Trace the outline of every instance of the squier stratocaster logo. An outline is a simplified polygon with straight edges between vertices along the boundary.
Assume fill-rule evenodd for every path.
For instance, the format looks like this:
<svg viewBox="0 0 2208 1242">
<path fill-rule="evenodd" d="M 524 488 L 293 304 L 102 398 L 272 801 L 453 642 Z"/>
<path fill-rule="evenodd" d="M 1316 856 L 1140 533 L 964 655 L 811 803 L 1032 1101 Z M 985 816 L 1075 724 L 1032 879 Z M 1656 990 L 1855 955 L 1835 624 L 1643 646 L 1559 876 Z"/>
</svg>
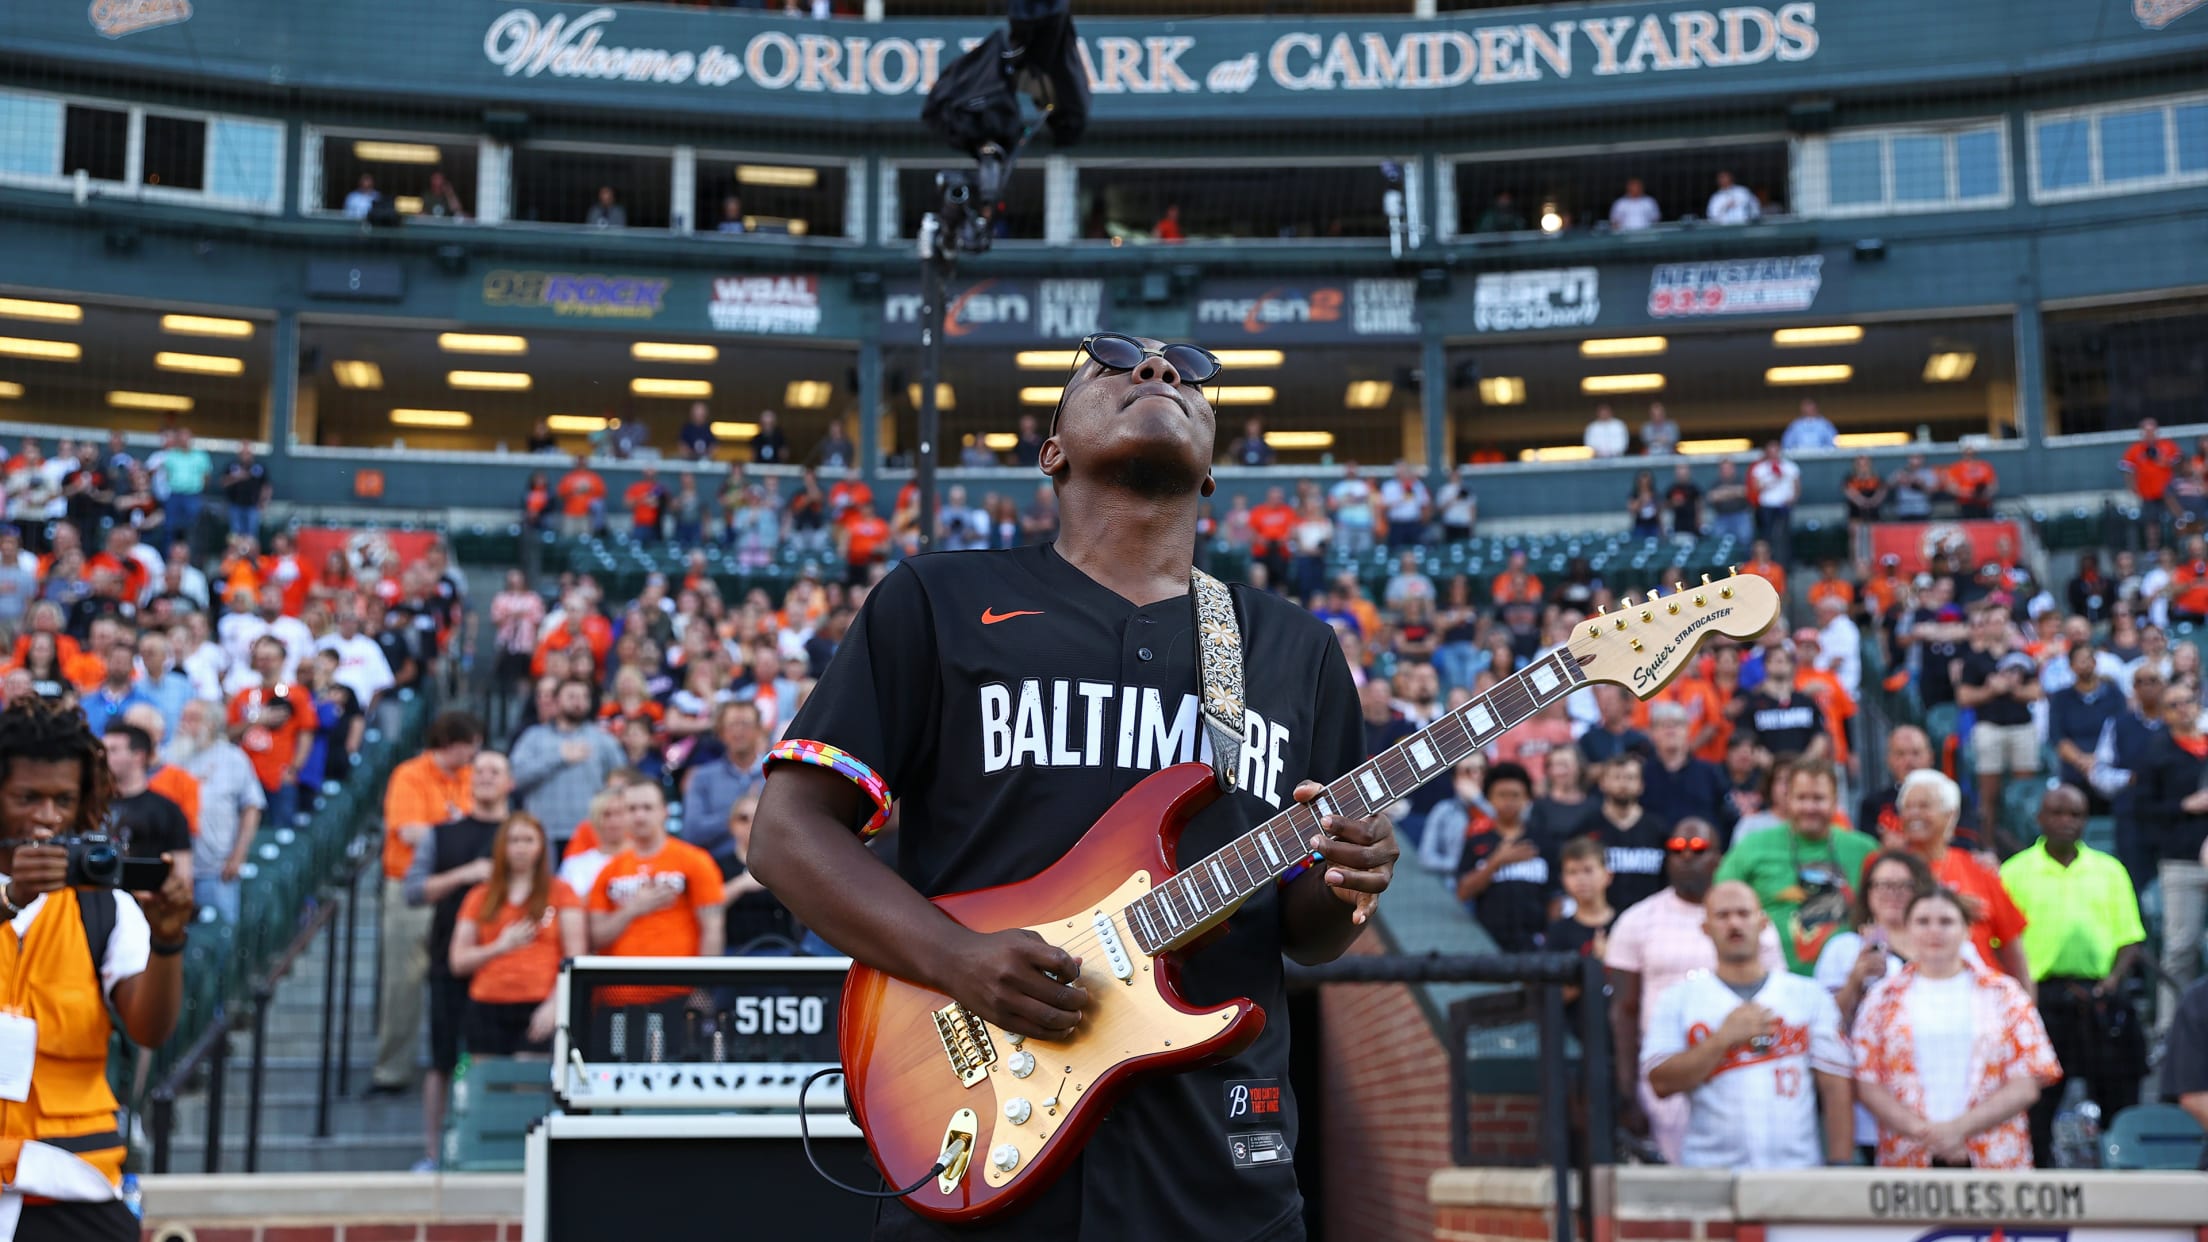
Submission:
<svg viewBox="0 0 2208 1242">
<path fill-rule="evenodd" d="M 1666 669 L 1676 654 L 1684 647 L 1691 648 L 1694 636 L 1703 628 L 1732 614 L 1733 608 L 1727 607 L 1713 610 L 1693 620 L 1669 643 L 1662 648 L 1645 664 L 1635 669 L 1633 676 L 1635 690 L 1640 690 L 1661 682 Z"/>
<path fill-rule="evenodd" d="M 2204 4 L 2208 4 L 2208 0 L 2133 0 L 2134 15 L 2144 28 L 2155 30 L 2163 29 L 2183 16 Z"/>
</svg>

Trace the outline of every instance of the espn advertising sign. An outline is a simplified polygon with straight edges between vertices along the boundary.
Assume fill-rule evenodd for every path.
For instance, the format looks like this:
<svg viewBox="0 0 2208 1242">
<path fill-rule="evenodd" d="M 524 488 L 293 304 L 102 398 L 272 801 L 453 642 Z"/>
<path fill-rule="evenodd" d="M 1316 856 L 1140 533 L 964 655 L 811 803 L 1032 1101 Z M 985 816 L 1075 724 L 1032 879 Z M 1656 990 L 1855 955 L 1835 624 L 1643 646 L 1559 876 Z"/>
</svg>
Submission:
<svg viewBox="0 0 2208 1242">
<path fill-rule="evenodd" d="M 1490 333 L 1590 327 L 1596 323 L 1601 313 L 1599 269 L 1589 266 L 1567 268 L 1481 273 L 1474 284 L 1472 326 L 1476 332 Z"/>
<path fill-rule="evenodd" d="M 1655 320 L 1805 312 L 1813 308 L 1825 281 L 1826 257 L 1820 253 L 1794 256 L 1661 264 L 1652 267 L 1647 305 L 1648 315 Z"/>
</svg>

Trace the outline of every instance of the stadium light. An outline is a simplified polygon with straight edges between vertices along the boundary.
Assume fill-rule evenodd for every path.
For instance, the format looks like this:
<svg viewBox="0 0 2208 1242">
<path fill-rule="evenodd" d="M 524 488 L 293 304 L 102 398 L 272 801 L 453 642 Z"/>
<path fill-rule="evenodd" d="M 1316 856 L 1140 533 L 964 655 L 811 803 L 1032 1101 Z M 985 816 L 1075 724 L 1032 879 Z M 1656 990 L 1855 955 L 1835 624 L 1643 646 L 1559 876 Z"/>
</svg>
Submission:
<svg viewBox="0 0 2208 1242">
<path fill-rule="evenodd" d="M 1294 430 L 1268 431 L 1263 435 L 1266 445 L 1276 449 L 1297 450 L 1322 450 L 1331 448 L 1335 440 L 1334 434 L 1328 431 Z"/>
<path fill-rule="evenodd" d="M 1519 457 L 1522 462 L 1548 462 L 1585 460 L 1593 458 L 1593 450 L 1584 445 L 1562 445 L 1521 450 Z"/>
<path fill-rule="evenodd" d="M 1267 349 L 1223 349 L 1213 351 L 1223 367 L 1249 369 L 1277 368 L 1285 364 L 1284 351 Z"/>
<path fill-rule="evenodd" d="M 352 150 L 355 158 L 364 162 L 429 165 L 435 165 L 443 161 L 443 156 L 439 148 L 429 144 L 370 140 L 354 142 Z"/>
<path fill-rule="evenodd" d="M 190 412 L 194 405 L 192 397 L 182 395 L 119 390 L 106 393 L 107 404 L 116 408 L 147 410 L 178 413 Z"/>
<path fill-rule="evenodd" d="M 9 381 L 0 381 L 0 399 L 20 399 L 24 394 L 24 388 L 20 383 Z"/>
<path fill-rule="evenodd" d="M 1023 404 L 1048 406 L 1057 404 L 1063 390 L 1061 386 L 1036 387 L 1024 387 L 1019 390 L 1018 399 Z"/>
<path fill-rule="evenodd" d="M 1639 337 L 1584 340 L 1580 343 L 1579 352 L 1585 358 L 1660 355 L 1668 350 L 1668 339 L 1661 336 L 1642 336 Z"/>
<path fill-rule="evenodd" d="M 1579 386 L 1583 394 L 1596 395 L 1625 394 L 1663 391 L 1667 378 L 1661 373 L 1634 373 L 1630 374 L 1600 375 L 1583 377 Z"/>
<path fill-rule="evenodd" d="M 1079 354 L 1078 350 L 1022 350 L 1015 353 L 1015 365 L 1021 370 L 1053 370 L 1066 371 L 1072 368 Z"/>
<path fill-rule="evenodd" d="M 986 434 L 982 438 L 983 445 L 990 450 L 999 452 L 1008 451 L 1016 447 L 1018 443 L 1018 437 L 1016 433 L 1004 432 Z"/>
<path fill-rule="evenodd" d="M 448 384 L 455 389 L 489 391 L 526 391 L 532 388 L 533 378 L 527 373 L 464 370 L 453 370 L 447 374 Z"/>
<path fill-rule="evenodd" d="M 710 424 L 710 429 L 717 438 L 748 440 L 756 436 L 759 431 L 759 425 L 754 422 L 717 421 Z"/>
<path fill-rule="evenodd" d="M 1780 347 L 1799 347 L 1828 346 L 1859 343 L 1864 337 L 1864 329 L 1857 325 L 1836 325 L 1820 327 L 1785 328 L 1773 331 L 1772 340 L 1774 345 Z"/>
<path fill-rule="evenodd" d="M 1541 231 L 1546 234 L 1555 234 L 1562 231 L 1565 221 L 1556 203 L 1552 200 L 1542 203 L 1538 224 Z"/>
<path fill-rule="evenodd" d="M 546 421 L 548 428 L 555 433 L 580 434 L 594 434 L 604 430 L 610 425 L 606 417 L 563 414 L 548 415 Z"/>
<path fill-rule="evenodd" d="M 172 334 L 240 338 L 250 338 L 254 333 L 254 324 L 247 320 L 184 314 L 164 314 L 161 320 L 161 329 Z"/>
<path fill-rule="evenodd" d="M 709 363 L 717 361 L 719 352 L 716 346 L 705 344 L 639 341 L 631 345 L 632 358 L 642 361 Z"/>
<path fill-rule="evenodd" d="M 793 380 L 786 385 L 784 404 L 793 409 L 817 409 L 825 407 L 832 395 L 833 387 L 828 381 L 814 380 Z"/>
<path fill-rule="evenodd" d="M 244 370 L 244 359 L 235 357 L 161 351 L 156 353 L 154 359 L 157 369 L 197 374 L 231 376 L 241 375 Z"/>
<path fill-rule="evenodd" d="M 936 388 L 936 403 L 938 410 L 956 410 L 956 390 L 950 382 L 939 381 Z M 908 401 L 916 408 L 921 404 L 924 388 L 917 382 L 907 384 Z"/>
<path fill-rule="evenodd" d="M 332 363 L 333 375 L 339 385 L 347 389 L 370 390 L 382 389 L 384 381 L 380 367 L 372 361 L 354 360 L 337 360 Z"/>
<path fill-rule="evenodd" d="M 630 389 L 633 395 L 674 398 L 709 398 L 714 394 L 711 381 L 646 377 L 639 377 L 631 380 Z"/>
<path fill-rule="evenodd" d="M 464 411 L 409 408 L 395 408 L 390 411 L 390 421 L 396 425 L 416 427 L 450 429 L 466 428 L 472 425 L 472 416 Z"/>
<path fill-rule="evenodd" d="M 425 206 L 424 201 L 420 196 L 404 195 L 393 196 L 392 204 L 395 211 L 402 216 L 421 215 Z"/>
<path fill-rule="evenodd" d="M 1356 410 L 1367 410 L 1384 408 L 1393 396 L 1393 383 L 1381 380 L 1359 380 L 1350 382 L 1345 391 L 1344 403 L 1346 408 Z"/>
<path fill-rule="evenodd" d="M 1748 451 L 1753 447 L 1751 439 L 1744 438 L 1719 438 L 1681 441 L 1676 446 L 1676 451 L 1683 455 L 1712 455 L 1738 453 Z"/>
<path fill-rule="evenodd" d="M 1210 401 L 1214 407 L 1234 405 L 1270 405 L 1276 400 L 1277 390 L 1271 386 L 1222 386 L 1208 390 Z"/>
<path fill-rule="evenodd" d="M 1523 404 L 1526 400 L 1526 384 L 1522 377 L 1508 376 L 1484 377 L 1478 381 L 1478 393 L 1483 404 L 1493 406 L 1506 406 Z"/>
<path fill-rule="evenodd" d="M 30 359 L 77 362 L 81 360 L 82 346 L 74 342 L 30 338 L 0 337 L 0 355 Z"/>
<path fill-rule="evenodd" d="M 0 317 L 60 322 L 81 322 L 84 317 L 81 305 L 14 298 L 0 297 Z"/>
<path fill-rule="evenodd" d="M 739 185 L 800 189 L 811 189 L 817 187 L 820 171 L 814 167 L 737 164 L 736 169 L 736 180 Z"/>
<path fill-rule="evenodd" d="M 1973 373 L 1977 355 L 1970 351 L 1936 352 L 1929 356 L 1923 372 L 1924 381 L 1930 383 L 1964 381 Z"/>
<path fill-rule="evenodd" d="M 1784 366 L 1768 368 L 1765 372 L 1765 383 L 1771 386 L 1793 386 L 1849 382 L 1853 374 L 1853 367 L 1848 364 L 1820 364 L 1818 365 Z"/>
<path fill-rule="evenodd" d="M 1835 440 L 1836 448 L 1875 448 L 1904 446 L 1912 442 L 1911 434 L 1901 431 L 1846 433 L 1837 435 Z"/>
<path fill-rule="evenodd" d="M 484 334 L 445 332 L 437 337 L 439 348 L 445 352 L 508 355 L 524 355 L 529 351 L 526 338 L 516 335 Z"/>
</svg>

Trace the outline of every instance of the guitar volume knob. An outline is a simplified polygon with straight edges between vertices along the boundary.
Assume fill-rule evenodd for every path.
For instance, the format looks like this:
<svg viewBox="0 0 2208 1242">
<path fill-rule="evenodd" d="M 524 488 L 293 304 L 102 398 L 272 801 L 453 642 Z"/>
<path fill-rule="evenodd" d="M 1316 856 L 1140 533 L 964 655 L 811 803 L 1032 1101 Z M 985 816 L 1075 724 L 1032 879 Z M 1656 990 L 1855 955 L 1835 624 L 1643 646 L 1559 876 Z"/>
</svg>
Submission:
<svg viewBox="0 0 2208 1242">
<path fill-rule="evenodd" d="M 1007 1067 L 1014 1077 L 1024 1079 L 1031 1075 L 1036 1067 L 1036 1058 L 1032 1053 L 1022 1050 L 1012 1054 L 1007 1060 Z"/>
<path fill-rule="evenodd" d="M 1004 1104 L 1004 1113 L 1007 1119 L 1015 1125 L 1023 1124 L 1029 1120 L 1032 1114 L 1032 1105 L 1026 1098 L 1015 1097 Z"/>
<path fill-rule="evenodd" d="M 1002 1144 L 993 1149 L 990 1157 L 992 1165 L 1000 1172 L 1012 1172 L 1020 1163 L 1020 1150 L 1013 1144 Z"/>
</svg>

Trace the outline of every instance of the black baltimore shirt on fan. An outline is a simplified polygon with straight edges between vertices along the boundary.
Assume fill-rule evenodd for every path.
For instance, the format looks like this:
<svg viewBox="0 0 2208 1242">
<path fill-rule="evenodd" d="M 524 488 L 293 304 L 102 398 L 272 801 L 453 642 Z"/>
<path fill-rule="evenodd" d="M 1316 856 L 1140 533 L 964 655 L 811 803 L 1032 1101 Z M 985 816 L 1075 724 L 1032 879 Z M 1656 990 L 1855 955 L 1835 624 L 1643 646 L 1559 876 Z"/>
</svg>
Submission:
<svg viewBox="0 0 2208 1242">
<path fill-rule="evenodd" d="M 1070 565 L 1048 544 L 1006 550 L 939 553 L 906 560 L 870 594 L 839 652 L 785 735 L 793 742 L 833 747 L 846 774 L 876 778 L 901 805 L 896 867 L 922 894 L 934 896 L 1026 880 L 1062 857 L 1120 796 L 1165 766 L 1209 758 L 1211 748 L 1198 712 L 1194 604 L 1187 594 L 1139 608 Z M 1181 991 L 1200 1008 L 1248 995 L 1271 1019 L 1251 1048 L 1218 1066 L 1145 1080 L 1119 1101 L 1072 1168 L 1026 1209 L 978 1227 L 954 1228 L 919 1219 L 893 1200 L 884 1207 L 876 1237 L 1127 1239 L 1198 1235 L 1224 1242 L 1302 1236 L 1292 1160 L 1298 1113 L 1290 1091 L 1278 888 L 1265 888 L 1245 902 L 1219 938 L 1186 955 Z M 1240 782 L 1188 825 L 1177 860 L 1184 869 L 1285 808 L 1301 780 L 1332 781 L 1365 759 L 1355 684 L 1330 628 L 1291 603 L 1233 587 L 1243 646 L 1247 705 Z M 1276 1105 L 1268 1110 L 1234 1109 L 1235 1087 Z"/>
</svg>

